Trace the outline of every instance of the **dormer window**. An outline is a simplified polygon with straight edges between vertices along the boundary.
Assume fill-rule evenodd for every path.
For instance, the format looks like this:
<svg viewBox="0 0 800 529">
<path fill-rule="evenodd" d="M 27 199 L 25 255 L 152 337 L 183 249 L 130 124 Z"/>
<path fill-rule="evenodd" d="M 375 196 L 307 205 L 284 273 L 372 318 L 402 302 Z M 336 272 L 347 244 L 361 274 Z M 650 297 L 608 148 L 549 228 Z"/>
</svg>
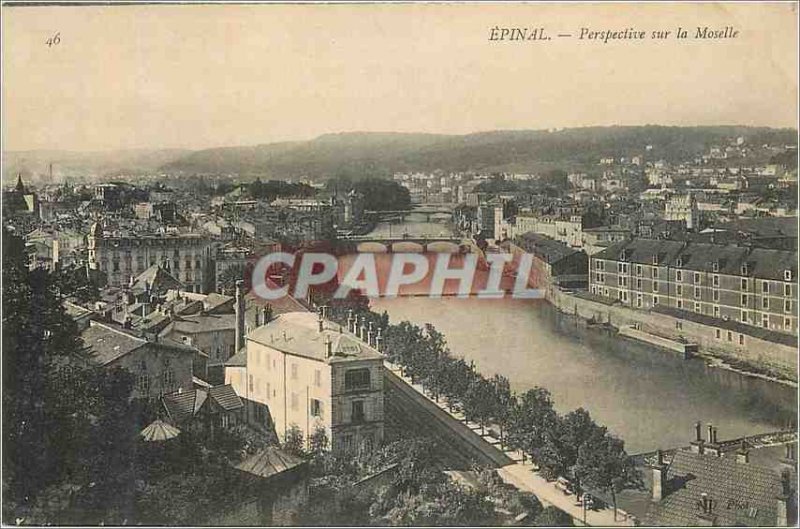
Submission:
<svg viewBox="0 0 800 529">
<path fill-rule="evenodd" d="M 682 257 L 678 257 L 676 261 L 676 266 L 678 267 L 682 267 L 683 265 L 683 259 Z"/>
<path fill-rule="evenodd" d="M 792 270 L 788 269 L 784 271 L 784 280 L 787 281 L 792 281 L 793 277 Z"/>
<path fill-rule="evenodd" d="M 718 261 L 714 261 L 713 263 L 712 261 L 712 271 L 714 272 L 718 272 L 719 270 L 719 263 Z"/>
<path fill-rule="evenodd" d="M 653 254 L 652 257 L 652 263 L 653 265 L 657 265 L 659 261 L 658 256 L 657 254 Z"/>
<path fill-rule="evenodd" d="M 749 271 L 749 267 L 747 263 L 743 263 L 741 266 L 741 275 L 748 275 Z"/>
</svg>

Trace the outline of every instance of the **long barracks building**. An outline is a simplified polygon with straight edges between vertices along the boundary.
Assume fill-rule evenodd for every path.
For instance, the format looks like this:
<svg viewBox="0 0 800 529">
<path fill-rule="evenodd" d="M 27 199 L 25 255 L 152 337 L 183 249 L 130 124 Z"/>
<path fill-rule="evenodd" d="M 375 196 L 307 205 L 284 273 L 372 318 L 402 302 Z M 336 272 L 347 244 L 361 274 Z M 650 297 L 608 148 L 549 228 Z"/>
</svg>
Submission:
<svg viewBox="0 0 800 529">
<path fill-rule="evenodd" d="M 590 257 L 590 290 L 592 294 L 616 300 L 624 305 L 636 308 L 649 309 L 659 306 L 697 313 L 728 321 L 735 321 L 787 334 L 797 334 L 797 252 L 791 251 L 746 247 L 740 246 L 647 239 L 637 239 L 618 243 Z"/>
</svg>

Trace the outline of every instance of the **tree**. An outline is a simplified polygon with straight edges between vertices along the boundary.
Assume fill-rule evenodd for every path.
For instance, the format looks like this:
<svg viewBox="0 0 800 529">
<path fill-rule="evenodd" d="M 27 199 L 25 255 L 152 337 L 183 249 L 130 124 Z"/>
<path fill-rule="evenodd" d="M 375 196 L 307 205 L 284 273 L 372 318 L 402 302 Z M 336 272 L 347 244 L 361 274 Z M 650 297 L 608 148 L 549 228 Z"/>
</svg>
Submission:
<svg viewBox="0 0 800 529">
<path fill-rule="evenodd" d="M 632 460 L 625 451 L 623 441 L 607 433 L 602 433 L 598 430 L 580 446 L 575 467 L 575 475 L 585 484 L 590 487 L 611 493 L 616 517 L 616 492 L 620 491 L 626 484 L 638 482 L 638 474 Z"/>
<path fill-rule="evenodd" d="M 537 456 L 540 449 L 544 446 L 547 432 L 553 431 L 557 425 L 558 417 L 554 409 L 550 394 L 545 388 L 536 387 L 527 391 L 516 400 L 516 404 L 511 411 L 508 430 L 509 441 L 511 446 L 521 449 L 533 457 Z"/>
<path fill-rule="evenodd" d="M 311 456 L 317 457 L 327 450 L 329 441 L 325 428 L 321 426 L 317 426 L 312 434 L 309 438 Z"/>
<path fill-rule="evenodd" d="M 496 373 L 491 380 L 494 392 L 494 397 L 493 401 L 495 405 L 492 415 L 497 420 L 500 431 L 500 438 L 501 446 L 503 445 L 508 422 L 510 418 L 514 403 L 514 396 L 511 391 L 509 380 L 505 377 Z"/>
<path fill-rule="evenodd" d="M 545 507 L 540 514 L 536 516 L 534 525 L 540 527 L 550 527 L 563 526 L 568 527 L 574 525 L 571 517 L 564 512 L 553 506 Z"/>
<path fill-rule="evenodd" d="M 249 284 L 249 281 L 246 281 L 247 271 L 247 267 L 244 265 L 232 265 L 224 270 L 220 275 L 217 281 L 217 289 L 219 293 L 227 295 L 235 295 L 236 281 L 244 281 Z"/>
<path fill-rule="evenodd" d="M 495 394 L 492 384 L 483 377 L 479 376 L 473 379 L 468 388 L 464 401 L 465 414 L 468 420 L 475 420 L 479 422 L 483 434 L 485 423 L 492 418 L 493 411 L 496 409 Z"/>
<path fill-rule="evenodd" d="M 292 424 L 286 432 L 283 448 L 286 451 L 292 454 L 300 456 L 305 456 L 303 433 L 297 425 Z"/>
</svg>

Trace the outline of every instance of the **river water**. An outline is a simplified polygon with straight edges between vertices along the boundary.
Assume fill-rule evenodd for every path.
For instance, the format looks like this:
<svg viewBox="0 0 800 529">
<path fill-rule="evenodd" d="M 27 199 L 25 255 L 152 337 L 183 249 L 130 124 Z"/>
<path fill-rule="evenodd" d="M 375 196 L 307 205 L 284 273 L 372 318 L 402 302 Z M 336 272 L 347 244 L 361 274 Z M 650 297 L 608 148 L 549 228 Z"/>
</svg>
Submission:
<svg viewBox="0 0 800 529">
<path fill-rule="evenodd" d="M 478 369 L 488 377 L 497 372 L 508 377 L 514 390 L 521 392 L 536 386 L 544 387 L 551 392 L 558 411 L 563 413 L 579 407 L 587 409 L 595 419 L 624 440 L 629 453 L 686 445 L 693 437 L 694 421 L 710 422 L 718 427 L 720 440 L 783 429 L 796 418 L 797 390 L 787 386 L 708 366 L 702 359 L 683 360 L 676 354 L 580 325 L 570 316 L 561 314 L 543 300 L 504 299 L 500 300 L 408 297 L 391 299 L 382 298 L 371 301 L 373 310 L 388 312 L 392 322 L 407 320 L 417 324 L 431 323 L 446 336 L 449 347 L 455 355 L 474 360 Z M 413 223 L 392 227 L 392 232 L 437 235 L 442 231 L 443 224 Z M 389 230 L 385 225 L 378 225 L 377 230 Z"/>
</svg>

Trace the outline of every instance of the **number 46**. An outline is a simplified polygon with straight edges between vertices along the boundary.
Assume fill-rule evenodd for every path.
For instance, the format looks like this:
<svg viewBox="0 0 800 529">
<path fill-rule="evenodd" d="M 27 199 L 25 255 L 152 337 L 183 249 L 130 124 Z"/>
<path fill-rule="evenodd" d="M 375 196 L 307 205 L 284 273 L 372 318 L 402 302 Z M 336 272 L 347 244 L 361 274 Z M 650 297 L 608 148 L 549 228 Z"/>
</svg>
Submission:
<svg viewBox="0 0 800 529">
<path fill-rule="evenodd" d="M 51 37 L 46 40 L 46 44 L 47 44 L 49 48 L 60 43 L 60 32 L 57 32 Z"/>
</svg>

